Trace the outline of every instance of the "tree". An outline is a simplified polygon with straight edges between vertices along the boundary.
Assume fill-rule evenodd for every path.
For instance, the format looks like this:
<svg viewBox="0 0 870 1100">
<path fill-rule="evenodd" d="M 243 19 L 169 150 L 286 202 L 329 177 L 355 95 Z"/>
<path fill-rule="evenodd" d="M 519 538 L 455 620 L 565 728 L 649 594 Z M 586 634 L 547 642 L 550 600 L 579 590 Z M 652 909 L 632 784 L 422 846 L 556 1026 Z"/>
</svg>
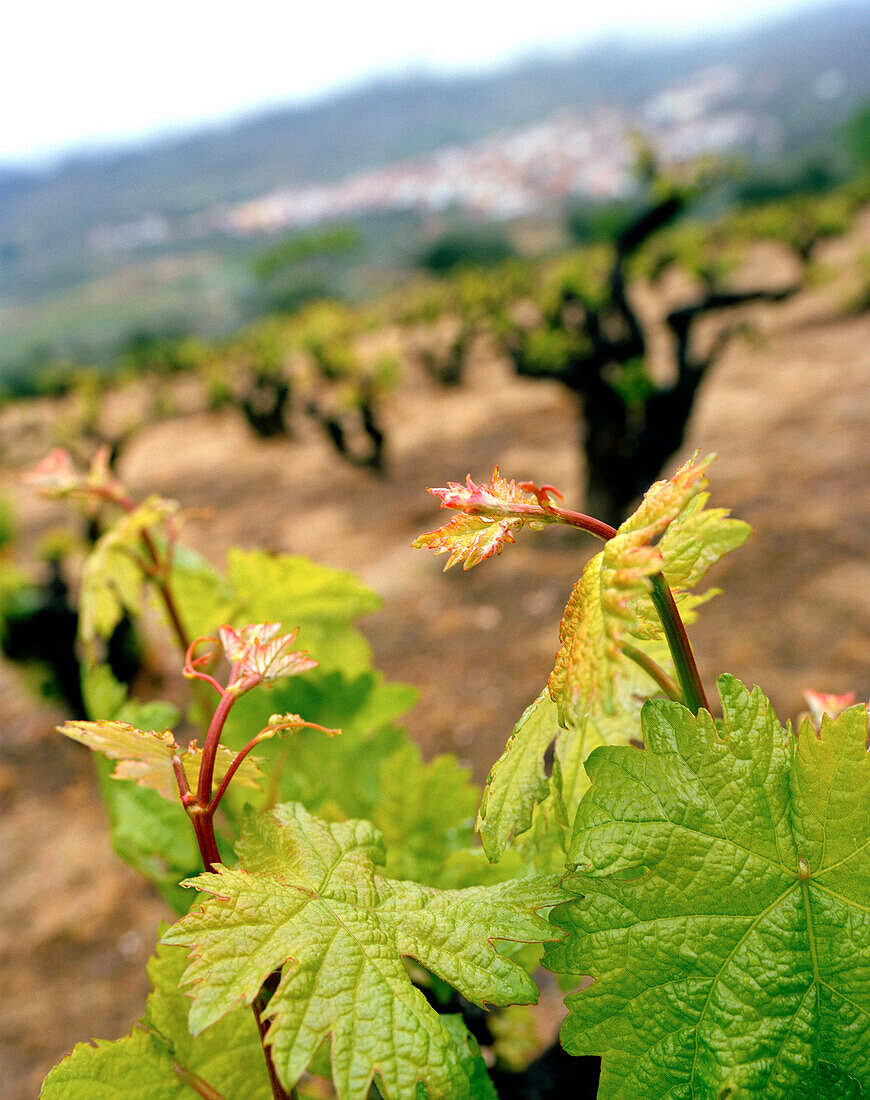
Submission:
<svg viewBox="0 0 870 1100">
<path fill-rule="evenodd" d="M 699 191 L 700 183 L 684 185 L 665 180 L 656 167 L 647 171 L 650 200 L 619 229 L 611 245 L 597 244 L 576 256 L 572 264 L 559 270 L 538 301 L 539 321 L 530 327 L 505 314 L 500 325 L 503 342 L 519 375 L 558 380 L 578 398 L 580 447 L 586 459 L 585 498 L 587 510 L 616 525 L 683 442 L 694 403 L 703 380 L 742 325 L 726 323 L 704 349 L 695 334 L 699 322 L 708 316 L 727 313 L 754 301 L 780 301 L 797 291 L 799 282 L 783 288 L 728 289 L 725 280 L 729 262 L 720 230 L 677 223 Z M 668 311 L 663 320 L 672 338 L 673 372 L 669 381 L 659 383 L 649 370 L 650 333 L 647 321 L 638 313 L 629 292 L 629 278 L 644 263 L 653 281 L 675 267 L 688 268 L 697 286 L 693 299 Z M 814 231 L 791 245 L 804 265 L 821 233 Z M 663 246 L 661 234 L 673 226 Z M 651 247 L 652 238 L 659 238 L 658 251 Z"/>
</svg>

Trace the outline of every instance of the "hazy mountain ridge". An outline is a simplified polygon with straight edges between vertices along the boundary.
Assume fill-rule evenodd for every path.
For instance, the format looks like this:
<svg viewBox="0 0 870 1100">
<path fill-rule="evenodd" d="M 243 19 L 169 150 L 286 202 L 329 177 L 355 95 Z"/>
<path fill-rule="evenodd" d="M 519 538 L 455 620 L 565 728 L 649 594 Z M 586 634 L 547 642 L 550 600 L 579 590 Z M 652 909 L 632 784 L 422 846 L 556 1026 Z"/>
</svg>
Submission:
<svg viewBox="0 0 870 1100">
<path fill-rule="evenodd" d="M 806 158 L 830 149 L 833 129 L 870 95 L 870 2 L 851 2 L 796 14 L 741 33 L 679 44 L 602 42 L 559 56 L 539 56 L 484 75 L 443 78 L 420 76 L 376 83 L 305 106 L 278 109 L 147 146 L 74 157 L 41 172 L 0 167 L 0 333 L 4 335 L 1 361 L 20 361 L 28 346 L 90 354 L 90 349 L 135 328 L 198 328 L 203 311 L 219 329 L 239 322 L 239 291 L 250 284 L 249 258 L 271 240 L 253 229 L 247 242 L 208 228 L 197 234 L 182 231 L 186 224 L 219 225 L 221 207 L 267 198 L 272 191 L 335 181 L 356 174 L 422 158 L 451 146 L 469 146 L 496 135 L 498 142 L 567 108 L 581 115 L 609 106 L 631 119 L 663 92 L 677 91 L 701 71 L 724 65 L 741 77 L 730 107 L 775 123 L 780 139 L 771 154 Z M 94 243 L 131 223 L 135 229 L 164 221 L 171 229 L 162 237 L 118 251 Z M 397 242 L 377 231 L 382 251 Z"/>
<path fill-rule="evenodd" d="M 375 84 L 307 106 L 275 110 L 235 123 L 137 149 L 70 159 L 47 173 L 29 175 L 0 170 L 0 199 L 7 208 L 0 224 L 0 234 L 7 239 L 27 224 L 31 242 L 66 237 L 62 223 L 74 234 L 99 221 L 134 217 L 153 209 L 167 214 L 186 213 L 216 202 L 246 198 L 274 186 L 337 178 L 344 174 L 432 151 L 442 145 L 471 141 L 501 128 L 525 124 L 564 106 L 587 107 L 602 103 L 633 104 L 703 67 L 726 61 L 746 74 L 748 89 L 768 74 L 779 86 L 769 89 L 766 106 L 780 116 L 789 142 L 805 139 L 808 121 L 799 101 L 808 99 L 808 86 L 817 73 L 834 67 L 844 74 L 844 92 L 835 103 L 811 103 L 813 123 L 870 94 L 870 5 L 855 3 L 803 13 L 733 37 L 703 40 L 685 45 L 632 46 L 624 43 L 598 43 L 563 57 L 538 57 L 483 76 L 447 78 L 422 77 Z"/>
</svg>

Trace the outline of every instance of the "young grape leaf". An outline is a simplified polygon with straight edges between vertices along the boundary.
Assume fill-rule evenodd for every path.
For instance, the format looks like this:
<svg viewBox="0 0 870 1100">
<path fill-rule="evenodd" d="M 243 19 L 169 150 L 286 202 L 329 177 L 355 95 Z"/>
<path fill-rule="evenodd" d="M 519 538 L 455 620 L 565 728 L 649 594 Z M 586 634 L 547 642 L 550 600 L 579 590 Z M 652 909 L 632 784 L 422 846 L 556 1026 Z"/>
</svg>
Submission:
<svg viewBox="0 0 870 1100">
<path fill-rule="evenodd" d="M 59 732 L 118 762 L 112 775 L 115 779 L 130 780 L 155 791 L 165 799 L 176 800 L 180 797 L 172 760 L 181 760 L 191 790 L 196 788 L 203 752 L 193 743 L 186 749 L 180 749 L 171 732 L 143 731 L 123 721 L 102 720 L 98 721 L 70 721 L 59 727 Z M 248 754 L 232 777 L 234 785 L 258 789 L 263 774 L 255 758 Z M 236 754 L 224 746 L 218 746 L 213 776 L 218 784 L 224 778 Z"/>
<path fill-rule="evenodd" d="M 650 577 L 662 570 L 672 587 L 684 618 L 708 595 L 699 597 L 687 592 L 724 553 L 745 541 L 749 527 L 728 518 L 725 510 L 705 510 L 704 476 L 712 458 L 695 465 L 687 463 L 669 480 L 654 484 L 633 516 L 586 566 L 567 603 L 560 630 L 561 648 L 547 687 L 557 710 L 553 774 L 546 788 L 554 794 L 551 810 L 535 817 L 534 836 L 525 840 L 535 848 L 534 864 L 541 865 L 538 856 L 560 848 L 569 838 L 575 808 L 588 786 L 584 760 L 600 744 L 626 744 L 637 738 L 640 708 L 644 699 L 659 690 L 654 680 L 622 651 L 627 642 L 667 668 L 671 663 L 649 594 Z M 532 811 L 543 793 L 541 763 L 531 755 L 515 759 L 518 776 L 525 776 L 524 800 L 513 805 L 514 814 L 502 807 L 490 825 L 518 835 L 532 825 Z M 490 839 L 490 858 L 497 858 L 498 846 Z M 498 763 L 503 769 L 510 758 L 508 750 Z"/>
<path fill-rule="evenodd" d="M 235 1010 L 194 1039 L 187 1030 L 188 1001 L 178 987 L 186 962 L 184 950 L 160 946 L 148 965 L 148 976 L 152 987 L 144 1017 L 126 1038 L 113 1042 L 81 1043 L 47 1076 L 40 1100 L 113 1100 L 121 1095 L 128 1100 L 191 1100 L 204 1094 L 191 1086 L 191 1078 L 198 1079 L 227 1100 L 270 1100 L 272 1095 L 258 1032 L 252 1013 L 243 1007 Z"/>
<path fill-rule="evenodd" d="M 163 942 L 193 946 L 192 959 L 183 981 L 191 987 L 190 1029 L 195 1035 L 241 1003 L 251 1003 L 270 974 L 283 967 L 281 980 L 265 1011 L 274 1063 L 285 1088 L 294 1086 L 326 1036 L 331 1038 L 332 1074 L 339 1100 L 364 1100 L 376 1074 L 381 1093 L 392 1100 L 414 1097 L 421 1082 L 432 1100 L 473 1096 L 462 1054 L 444 1022 L 410 981 L 402 958 L 414 958 L 475 1003 L 533 1003 L 538 993 L 526 971 L 494 949 L 494 940 L 538 942 L 554 933 L 536 912 L 565 898 L 555 879 L 539 877 L 491 886 L 441 892 L 433 888 L 383 878 L 375 868 L 384 861 L 383 841 L 370 822 L 354 821 L 329 824 L 311 816 L 298 804 L 283 804 L 265 816 L 249 815 L 237 849 L 242 867 L 198 876 L 188 884 L 214 896 L 169 931 Z"/>
<path fill-rule="evenodd" d="M 437 554 L 448 554 L 444 572 L 462 561 L 464 571 L 469 569 L 492 556 L 500 554 L 506 543 L 515 542 L 513 532 L 525 526 L 526 519 L 519 517 L 497 517 L 460 513 L 438 530 L 420 535 L 411 545 L 415 548 L 430 548 Z"/>
<path fill-rule="evenodd" d="M 628 640 L 642 648 L 641 638 L 662 638 L 662 631 L 649 597 L 650 578 L 660 571 L 674 588 L 684 614 L 699 603 L 693 596 L 686 607 L 686 593 L 724 553 L 745 541 L 749 531 L 748 525 L 728 518 L 724 510 L 703 510 L 706 494 L 697 500 L 706 482 L 705 473 L 713 457 L 696 464 L 686 463 L 672 478 L 653 484 L 638 509 L 587 565 L 566 606 L 560 630 L 561 647 L 549 684 L 551 696 L 558 705 L 563 726 L 597 711 L 614 714 L 620 679 L 632 668 L 621 649 Z"/>
<path fill-rule="evenodd" d="M 660 690 L 653 678 L 623 652 L 627 643 L 667 669 L 671 663 L 660 622 L 649 595 L 652 576 L 663 571 L 685 619 L 690 622 L 696 607 L 714 593 L 697 596 L 688 592 L 715 562 L 746 539 L 749 529 L 745 524 L 729 519 L 725 509 L 706 509 L 705 474 L 712 457 L 697 464 L 687 463 L 670 479 L 653 485 L 636 511 L 585 568 L 567 603 L 560 630 L 561 647 L 547 687 L 552 706 L 543 695 L 524 713 L 489 776 L 476 825 L 490 860 L 499 860 L 511 838 L 525 837 L 519 846 L 534 865 L 553 867 L 553 853 L 564 847 L 576 806 L 589 784 L 582 764 L 591 750 L 602 743 L 626 744 L 637 737 L 639 712 L 643 699 Z M 474 514 L 457 519 L 493 519 L 522 496 L 510 483 L 502 483 L 510 489 L 496 493 L 490 486 L 477 486 L 469 480 L 467 487 L 452 484 L 438 493 L 446 506 L 476 509 Z M 423 537 L 417 542 L 461 556 L 462 541 L 451 540 L 450 525 Z M 548 780 L 543 759 L 551 744 L 554 748 L 553 774 Z M 546 810 L 541 807 L 552 791 L 554 796 Z"/>
<path fill-rule="evenodd" d="M 349 674 L 367 669 L 371 663 L 371 651 L 367 642 L 353 624 L 358 617 L 378 609 L 381 601 L 378 596 L 350 573 L 320 565 L 300 556 L 277 555 L 258 550 L 248 551 L 232 548 L 227 555 L 227 580 L 235 595 L 237 606 L 233 621 L 239 623 L 277 621 L 299 630 L 298 642 L 300 647 L 309 651 L 326 671 L 337 667 Z"/>
<path fill-rule="evenodd" d="M 446 489 L 430 489 L 442 502 L 442 507 L 465 509 L 440 528 L 419 536 L 411 545 L 416 548 L 431 548 L 437 554 L 449 554 L 443 571 L 462 561 L 464 571 L 494 555 L 500 554 L 505 544 L 514 541 L 513 533 L 526 525 L 534 522 L 532 518 L 509 513 L 515 505 L 535 505 L 539 503 L 536 497 L 517 488 L 516 483 L 500 477 L 496 466 L 490 484 L 476 485 L 468 475 L 466 486 L 450 482 Z"/>
<path fill-rule="evenodd" d="M 144 576 L 137 559 L 143 556 L 142 535 L 151 528 L 158 526 L 178 512 L 177 503 L 152 496 L 123 517 L 109 530 L 98 539 L 83 568 L 79 604 L 79 635 L 86 649 L 90 649 L 97 639 L 107 639 L 120 621 L 125 611 L 139 614 Z"/>
<path fill-rule="evenodd" d="M 642 711 L 646 752 L 611 746 L 598 749 L 586 762 L 592 786 L 578 809 L 570 857 L 582 871 L 570 887 L 578 897 L 551 914 L 568 938 L 547 948 L 545 964 L 553 970 L 592 975 L 592 985 L 570 997 L 561 1040 L 570 1054 L 597 1053 L 604 1057 L 599 1097 L 729 1096 L 792 1100 L 821 1096 L 859 1097 L 870 1087 L 870 767 L 867 712 L 860 706 L 823 721 L 819 734 L 807 721 L 797 737 L 782 728 L 758 688 L 750 692 L 730 676 L 718 681 L 725 719 L 719 726 L 704 710 L 696 717 L 678 703 L 650 700 Z"/>
<path fill-rule="evenodd" d="M 201 858 L 190 823 L 177 795 L 170 802 L 152 790 L 128 781 L 119 782 L 112 779 L 112 763 L 100 754 L 95 759 L 101 795 L 107 814 L 113 847 L 118 856 L 155 884 L 169 905 L 179 914 L 189 907 L 189 895 L 178 884 L 201 866 Z M 142 703 L 128 697 L 126 687 L 115 680 L 107 665 L 87 666 L 81 682 L 87 713 L 129 723 L 139 728 L 170 729 L 178 724 L 179 714 L 171 704 L 157 701 Z"/>
</svg>

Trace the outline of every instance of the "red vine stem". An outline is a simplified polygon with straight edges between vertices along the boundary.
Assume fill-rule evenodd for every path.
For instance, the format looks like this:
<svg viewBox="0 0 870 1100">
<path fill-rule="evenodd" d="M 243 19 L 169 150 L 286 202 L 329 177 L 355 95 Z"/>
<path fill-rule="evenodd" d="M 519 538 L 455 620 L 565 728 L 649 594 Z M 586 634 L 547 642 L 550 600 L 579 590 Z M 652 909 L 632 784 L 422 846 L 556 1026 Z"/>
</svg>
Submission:
<svg viewBox="0 0 870 1100">
<path fill-rule="evenodd" d="M 222 862 L 216 840 L 213 821 L 214 814 L 230 780 L 247 753 L 259 739 L 259 734 L 235 758 L 215 797 L 210 798 L 216 755 L 226 718 L 238 694 L 231 690 L 222 690 L 222 695 L 211 722 L 201 758 L 197 795 L 191 792 L 181 759 L 176 754 L 172 761 L 182 803 L 192 823 L 205 871 L 211 871 L 215 865 Z M 260 1037 L 273 1100 L 299 1100 L 295 1088 L 288 1093 L 279 1080 L 269 1045 L 265 1041 L 268 1026 L 261 1018 L 271 990 L 261 990 L 251 1005 Z M 224 1100 L 215 1090 L 205 1091 L 211 1087 L 197 1079 L 182 1077 L 185 1082 L 207 1100 Z M 280 970 L 270 978 L 280 981 Z M 182 1076 L 180 1067 L 175 1070 Z"/>
<path fill-rule="evenodd" d="M 209 814 L 214 814 L 231 781 L 244 759 L 253 748 L 264 739 L 262 732 L 251 739 L 235 757 L 231 763 L 221 783 L 208 805 Z"/>
<path fill-rule="evenodd" d="M 613 537 L 617 532 L 616 528 L 594 517 L 550 504 L 545 508 L 539 505 L 529 504 L 511 503 L 509 510 L 511 515 L 527 516 L 539 522 L 552 523 L 558 523 L 579 528 L 605 541 Z"/>
<path fill-rule="evenodd" d="M 172 761 L 182 803 L 192 823 L 205 870 L 210 872 L 214 865 L 222 862 L 215 835 L 213 817 L 230 780 L 249 751 L 260 738 L 254 738 L 233 761 L 214 798 L 211 794 L 216 756 L 226 718 L 239 693 L 232 690 L 226 690 L 213 678 L 197 670 L 192 651 L 195 644 L 189 640 L 170 586 L 171 548 L 162 560 L 149 530 L 142 529 L 141 538 L 154 569 L 152 578 L 160 594 L 177 640 L 193 678 L 208 683 L 219 691 L 221 697 L 211 721 L 203 748 L 196 797 L 192 794 L 181 759 L 176 754 Z M 270 1049 L 265 1041 L 267 1025 L 260 1019 L 271 991 L 261 990 L 251 1005 L 260 1037 L 270 1085 L 274 1100 L 299 1100 L 295 1087 L 288 1093 L 279 1080 Z M 206 1100 L 224 1100 L 221 1094 L 192 1072 L 173 1062 L 173 1069 L 182 1081 Z M 122 489 L 97 493 L 129 513 L 135 510 L 135 503 Z"/>
</svg>

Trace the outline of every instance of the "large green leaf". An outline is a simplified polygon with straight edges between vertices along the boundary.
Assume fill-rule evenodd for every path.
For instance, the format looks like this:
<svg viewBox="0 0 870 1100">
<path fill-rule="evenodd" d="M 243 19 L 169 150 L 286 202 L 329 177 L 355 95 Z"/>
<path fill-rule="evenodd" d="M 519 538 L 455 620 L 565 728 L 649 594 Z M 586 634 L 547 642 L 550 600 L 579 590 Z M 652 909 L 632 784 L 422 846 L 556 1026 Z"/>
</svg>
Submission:
<svg viewBox="0 0 870 1100">
<path fill-rule="evenodd" d="M 383 836 L 386 846 L 386 871 L 391 878 L 410 879 L 430 885 L 445 885 L 443 876 L 452 852 L 468 852 L 474 841 L 472 827 L 480 791 L 470 780 L 469 773 L 451 754 L 442 754 L 428 762 L 423 762 L 419 747 L 407 741 L 382 763 L 380 775 L 380 795 L 369 816 Z M 485 872 L 489 867 L 483 853 L 478 847 L 479 868 L 469 867 L 471 871 Z"/>
<path fill-rule="evenodd" d="M 256 1023 L 250 1010 L 238 1008 L 193 1039 L 187 1028 L 188 1004 L 178 985 L 186 963 L 184 951 L 177 948 L 160 947 L 147 966 L 152 989 L 143 1019 L 134 1027 L 130 1035 L 118 1041 L 78 1044 L 69 1056 L 48 1075 L 41 1094 L 42 1100 L 114 1100 L 118 1097 L 133 1100 L 193 1100 L 202 1094 L 189 1084 L 191 1074 L 227 1100 L 268 1100 L 272 1095 Z"/>
<path fill-rule="evenodd" d="M 268 692 L 252 692 L 240 699 L 232 711 L 225 738 L 231 745 L 243 745 L 274 711 L 297 713 L 323 726 L 341 729 L 341 735 L 329 738 L 317 730 L 299 730 L 283 741 L 258 745 L 258 756 L 272 779 L 273 801 L 299 801 L 310 811 L 330 820 L 363 817 L 377 824 L 387 843 L 386 871 L 390 877 L 405 878 L 441 887 L 458 887 L 505 879 L 511 868 L 493 868 L 474 841 L 472 825 L 479 792 L 464 769 L 448 753 L 425 763 L 418 748 L 392 723 L 416 699 L 416 691 L 404 684 L 385 684 L 377 673 L 368 672 L 349 678 L 338 673 L 318 671 L 282 682 Z"/>
<path fill-rule="evenodd" d="M 234 592 L 237 603 L 234 621 L 238 624 L 272 621 L 281 622 L 286 629 L 299 628 L 298 640 L 300 647 L 309 650 L 324 669 L 340 668 L 347 673 L 362 671 L 370 666 L 371 652 L 367 642 L 352 624 L 359 617 L 380 607 L 380 598 L 352 574 L 317 564 L 304 557 L 270 554 L 259 550 L 245 551 L 233 547 L 227 555 L 227 579 Z"/>
<path fill-rule="evenodd" d="M 287 631 L 299 627 L 298 646 L 311 652 L 323 668 L 356 673 L 371 667 L 371 648 L 354 625 L 356 619 L 379 608 L 380 598 L 350 573 L 321 565 L 303 557 L 232 548 L 228 553 L 225 578 L 197 555 L 183 547 L 176 548 L 171 585 L 181 618 L 191 637 L 213 634 L 223 622 L 240 626 L 260 622 L 280 622 Z"/>
<path fill-rule="evenodd" d="M 240 749 L 257 730 L 265 726 L 273 713 L 294 713 L 322 726 L 341 730 L 341 735 L 329 738 L 319 731 L 303 729 L 284 740 L 263 743 L 258 748 L 278 801 L 300 801 L 311 811 L 330 818 L 370 817 L 381 796 L 381 766 L 407 741 L 393 723 L 416 699 L 416 691 L 405 684 L 386 684 L 378 673 L 367 672 L 352 676 L 319 670 L 278 683 L 269 690 L 252 691 L 238 700 L 230 714 L 223 742 Z"/>
<path fill-rule="evenodd" d="M 214 896 L 169 931 L 163 942 L 192 946 L 192 961 L 183 980 L 191 986 L 190 1029 L 195 1035 L 241 1003 L 251 1003 L 270 974 L 283 967 L 281 979 L 266 1009 L 274 1062 L 286 1088 L 297 1082 L 325 1038 L 330 1037 L 333 1080 L 340 1100 L 364 1100 L 375 1075 L 381 1092 L 392 1100 L 415 1097 L 418 1083 L 424 1083 L 430 1100 L 473 1097 L 463 1052 L 443 1021 L 411 983 L 402 960 L 412 957 L 477 1004 L 534 1002 L 538 991 L 524 969 L 494 949 L 495 940 L 538 942 L 554 933 L 536 911 L 556 903 L 564 896 L 553 878 L 534 878 L 491 886 L 448 891 L 383 878 L 375 868 L 385 860 L 381 838 L 370 822 L 352 821 L 330 824 L 311 816 L 298 804 L 284 804 L 265 816 L 250 815 L 237 850 L 242 866 L 196 877 L 188 884 Z"/>
<path fill-rule="evenodd" d="M 563 1043 L 571 1054 L 598 1053 L 604 1058 L 600 1097 L 707 1097 L 758 1098 L 859 1097 L 870 1088 L 870 767 L 867 712 L 858 706 L 822 723 L 820 734 L 807 722 L 797 738 L 782 728 L 759 689 L 750 692 L 731 677 L 719 681 L 724 717 L 720 726 L 703 710 L 696 718 L 680 704 L 651 700 L 642 712 L 646 751 L 608 746 L 593 752 L 586 764 L 593 785 L 578 809 L 570 857 L 583 871 L 569 887 L 579 896 L 552 915 L 569 937 L 548 949 L 545 963 L 554 970 L 592 975 L 592 985 L 568 998 L 570 1013 L 563 1027 Z"/>
</svg>

